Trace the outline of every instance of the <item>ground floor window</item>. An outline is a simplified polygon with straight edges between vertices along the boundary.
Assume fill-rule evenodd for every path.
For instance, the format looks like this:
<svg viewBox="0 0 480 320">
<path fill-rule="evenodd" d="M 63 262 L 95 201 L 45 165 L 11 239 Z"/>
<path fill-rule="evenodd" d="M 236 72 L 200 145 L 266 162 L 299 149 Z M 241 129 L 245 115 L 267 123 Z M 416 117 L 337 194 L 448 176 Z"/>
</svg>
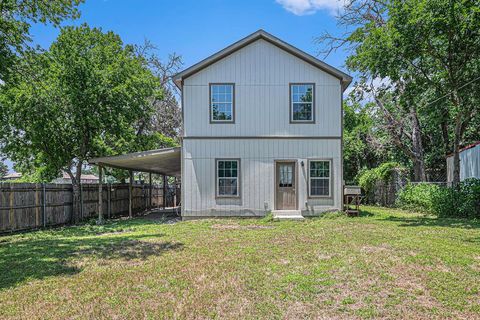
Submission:
<svg viewBox="0 0 480 320">
<path fill-rule="evenodd" d="M 309 163 L 309 195 L 312 197 L 326 197 L 330 196 L 331 192 L 331 160 L 310 160 Z"/>
<path fill-rule="evenodd" d="M 216 189 L 218 197 L 238 197 L 240 194 L 239 186 L 239 182 L 240 160 L 236 159 L 217 159 L 216 162 Z"/>
</svg>

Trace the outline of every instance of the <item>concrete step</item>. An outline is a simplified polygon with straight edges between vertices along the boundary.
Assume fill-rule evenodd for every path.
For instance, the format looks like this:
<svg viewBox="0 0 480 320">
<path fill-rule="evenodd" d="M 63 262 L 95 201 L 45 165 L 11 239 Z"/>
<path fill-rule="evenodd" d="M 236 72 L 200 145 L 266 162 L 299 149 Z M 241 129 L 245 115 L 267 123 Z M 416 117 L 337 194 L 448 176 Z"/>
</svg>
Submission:
<svg viewBox="0 0 480 320">
<path fill-rule="evenodd" d="M 302 215 L 300 210 L 274 210 L 272 211 L 273 219 L 276 220 L 304 220 L 304 218 Z"/>
</svg>

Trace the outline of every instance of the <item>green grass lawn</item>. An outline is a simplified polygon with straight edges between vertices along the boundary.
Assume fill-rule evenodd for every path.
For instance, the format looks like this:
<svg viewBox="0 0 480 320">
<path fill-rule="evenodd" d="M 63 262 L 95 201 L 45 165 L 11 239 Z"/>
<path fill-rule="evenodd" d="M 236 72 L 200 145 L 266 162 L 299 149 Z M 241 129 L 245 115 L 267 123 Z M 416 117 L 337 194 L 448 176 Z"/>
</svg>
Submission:
<svg viewBox="0 0 480 320">
<path fill-rule="evenodd" d="M 222 318 L 258 319 L 297 318 L 480 318 L 480 223 L 464 220 L 428 218 L 417 214 L 388 209 L 365 207 L 361 217 L 349 218 L 336 214 L 300 222 L 272 222 L 264 220 L 242 219 L 189 221 L 170 224 L 140 219 L 109 222 L 104 226 L 79 226 L 0 237 L 0 318 L 48 319 L 82 318 Z"/>
</svg>

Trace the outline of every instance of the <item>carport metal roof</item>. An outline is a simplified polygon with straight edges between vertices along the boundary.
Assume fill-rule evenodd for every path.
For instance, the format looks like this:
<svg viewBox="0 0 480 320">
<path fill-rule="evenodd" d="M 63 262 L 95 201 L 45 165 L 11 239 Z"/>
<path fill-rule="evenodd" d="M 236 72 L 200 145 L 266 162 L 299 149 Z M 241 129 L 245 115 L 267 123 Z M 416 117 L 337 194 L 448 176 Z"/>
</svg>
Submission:
<svg viewBox="0 0 480 320">
<path fill-rule="evenodd" d="M 122 169 L 145 172 L 156 173 L 169 176 L 180 176 L 181 172 L 181 147 L 176 147 L 174 148 L 168 148 L 131 153 L 122 155 L 94 158 L 89 161 L 90 164 L 93 164 Z"/>
</svg>

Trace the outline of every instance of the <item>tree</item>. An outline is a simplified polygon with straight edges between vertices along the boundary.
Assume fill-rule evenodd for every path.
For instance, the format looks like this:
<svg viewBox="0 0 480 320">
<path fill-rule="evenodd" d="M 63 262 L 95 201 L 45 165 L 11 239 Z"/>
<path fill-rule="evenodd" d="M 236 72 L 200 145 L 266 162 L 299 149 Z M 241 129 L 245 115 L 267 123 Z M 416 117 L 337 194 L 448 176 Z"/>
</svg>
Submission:
<svg viewBox="0 0 480 320">
<path fill-rule="evenodd" d="M 405 106 L 410 110 L 413 123 L 426 114 L 434 115 L 433 109 L 437 110 L 438 129 L 442 132 L 445 153 L 453 152 L 454 156 L 454 184 L 459 182 L 459 149 L 471 120 L 478 112 L 479 105 L 480 67 L 480 8 L 477 1 L 461 0 L 351 0 L 339 16 L 339 24 L 348 29 L 345 34 L 338 36 L 325 33 L 320 38 L 328 47 L 328 52 L 346 45 L 351 53 L 347 61 L 349 68 L 357 71 L 370 80 L 377 79 L 390 82 L 395 89 L 391 92 L 399 93 Z M 423 125 L 419 122 L 417 142 L 423 140 L 421 131 Z M 403 129 L 397 126 L 396 132 Z"/>
<path fill-rule="evenodd" d="M 183 64 L 181 57 L 174 53 L 169 55 L 168 59 L 165 63 L 160 59 L 156 53 L 157 48 L 149 41 L 145 40 L 144 44 L 135 47 L 138 56 L 144 58 L 149 68 L 156 77 L 163 94 L 161 98 L 150 99 L 154 110 L 153 115 L 147 119 L 142 119 L 139 127 L 140 131 L 145 130 L 151 130 L 171 138 L 178 139 L 181 127 L 181 110 L 177 100 L 180 94 L 179 90 L 172 80 L 173 75 L 177 73 Z"/>
<path fill-rule="evenodd" d="M 394 84 L 391 82 L 386 86 L 384 85 L 376 87 L 371 84 L 368 91 L 372 93 L 374 102 L 381 120 L 379 124 L 383 131 L 388 133 L 393 144 L 398 148 L 410 159 L 412 163 L 415 181 L 426 181 L 425 159 L 424 156 L 423 134 L 420 122 L 420 117 L 416 100 L 419 96 L 406 93 L 406 88 L 405 81 L 401 80 Z"/>
<path fill-rule="evenodd" d="M 76 7 L 85 0 L 0 0 L 0 79 L 6 81 L 11 72 L 19 53 L 25 50 L 31 40 L 29 33 L 30 23 L 51 23 L 57 27 L 64 19 L 79 17 L 79 13 Z"/>
<path fill-rule="evenodd" d="M 3 147 L 3 153 L 15 162 L 18 167 L 27 172 L 37 171 L 42 179 L 49 180 L 54 177 L 62 170 L 68 173 L 72 180 L 75 199 L 78 200 L 78 189 L 83 166 L 89 158 L 102 155 L 115 154 L 129 148 L 134 142 L 139 142 L 148 147 L 159 137 L 137 135 L 139 120 L 147 118 L 152 112 L 151 99 L 160 95 L 155 78 L 147 67 L 145 61 L 136 55 L 132 46 L 124 45 L 116 34 L 83 25 L 79 27 L 67 27 L 62 29 L 58 38 L 46 52 L 39 53 L 30 51 L 24 54 L 18 66 L 22 71 L 0 89 L 0 143 Z"/>
<path fill-rule="evenodd" d="M 479 87 L 480 55 L 480 6 L 478 2 L 466 0 L 459 1 L 449 0 L 440 1 L 436 0 L 394 1 L 389 11 L 390 17 L 388 35 L 394 40 L 393 44 L 397 48 L 395 56 L 400 57 L 399 62 L 402 69 L 411 69 L 415 85 L 431 87 L 438 99 L 427 102 L 429 108 L 440 108 L 444 114 L 441 124 L 446 132 L 451 131 L 453 143 L 445 133 L 444 141 L 446 150 L 450 150 L 454 156 L 454 176 L 453 183 L 458 184 L 460 180 L 460 173 L 459 150 L 463 140 L 465 132 L 474 114 L 478 112 L 480 99 Z M 402 75 L 387 65 L 386 73 Z"/>
<path fill-rule="evenodd" d="M 343 153 L 344 169 L 344 180 L 351 184 L 356 178 L 358 173 L 364 168 L 369 168 L 380 163 L 384 152 L 383 148 L 376 148 L 376 140 L 373 135 L 374 121 L 370 113 L 371 109 L 368 107 L 363 107 L 353 99 L 346 99 L 343 106 L 344 114 L 344 149 Z"/>
<path fill-rule="evenodd" d="M 8 172 L 8 166 L 4 163 L 1 161 L 0 162 L 0 178 L 3 178 Z"/>
</svg>

